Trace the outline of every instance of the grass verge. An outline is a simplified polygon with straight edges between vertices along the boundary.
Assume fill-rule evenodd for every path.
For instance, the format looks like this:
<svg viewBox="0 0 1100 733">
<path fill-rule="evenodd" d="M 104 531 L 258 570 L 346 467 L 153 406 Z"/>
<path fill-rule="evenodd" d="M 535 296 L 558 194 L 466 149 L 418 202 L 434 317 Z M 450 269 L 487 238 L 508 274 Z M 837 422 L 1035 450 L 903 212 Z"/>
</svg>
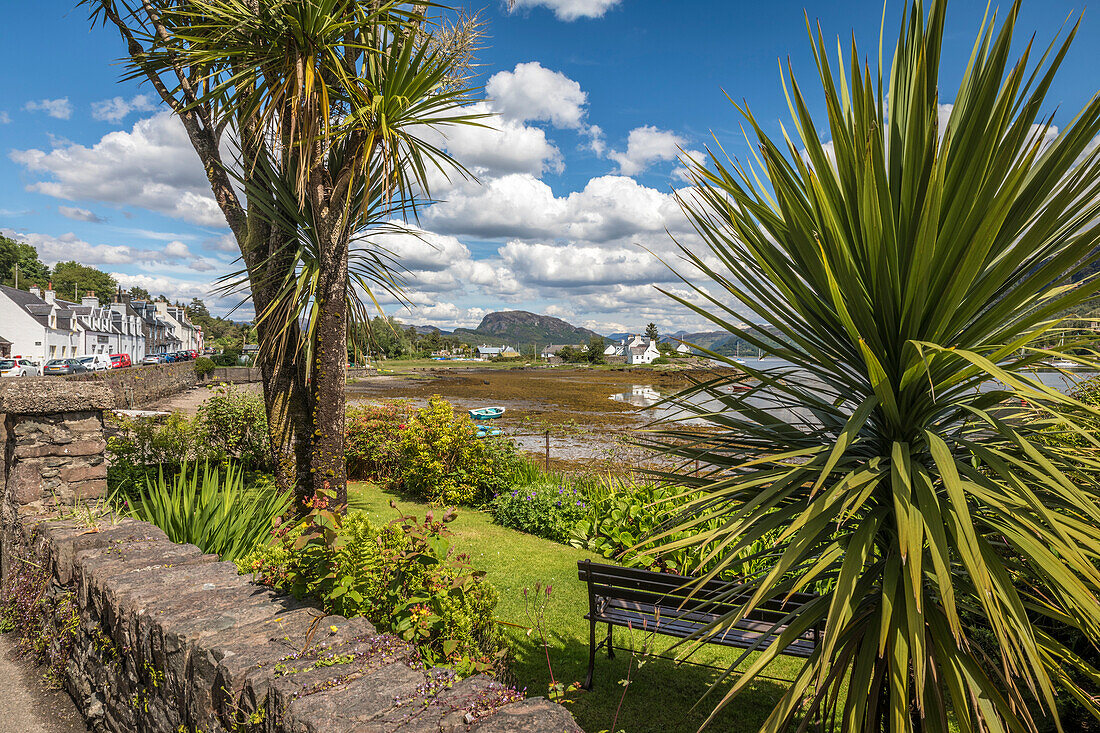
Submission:
<svg viewBox="0 0 1100 733">
<path fill-rule="evenodd" d="M 577 579 L 577 561 L 594 555 L 494 524 L 487 513 L 463 508 L 450 526 L 454 548 L 469 554 L 474 568 L 486 570 L 489 581 L 500 591 L 497 620 L 522 627 L 504 625 L 514 651 L 513 682 L 532 696 L 545 696 L 550 677 L 542 644 L 536 634 L 524 631 L 532 625 L 525 612 L 523 589 L 549 583 L 553 589 L 545 617 L 550 632 L 549 653 L 557 680 L 566 683 L 583 681 L 587 667 L 589 626 L 584 616 L 588 609 L 586 587 Z M 631 655 L 621 651 L 610 661 L 604 653 L 597 656 L 594 690 L 570 693 L 568 706 L 582 728 L 591 733 L 610 729 L 617 707 L 623 700 L 616 729 L 630 732 L 695 731 L 721 696 L 721 690 L 699 702 L 720 673 L 715 670 L 649 657 L 639 669 L 636 663 L 626 695 L 620 681 L 626 678 Z M 708 730 L 738 733 L 758 730 L 784 689 L 782 682 L 759 681 L 723 710 Z M 402 512 L 422 515 L 432 507 L 366 483 L 349 484 L 349 508 L 366 512 L 371 519 L 384 524 L 398 516 L 388 503 L 394 501 Z M 706 664 L 729 665 L 735 658 L 735 651 L 704 645 L 692 659 Z M 781 657 L 770 673 L 777 677 L 792 677 L 800 661 Z M 663 652 L 675 641 L 666 637 L 654 639 L 655 652 Z M 616 628 L 616 644 L 627 645 L 630 633 Z M 642 643 L 641 633 L 633 632 L 636 646 Z"/>
</svg>

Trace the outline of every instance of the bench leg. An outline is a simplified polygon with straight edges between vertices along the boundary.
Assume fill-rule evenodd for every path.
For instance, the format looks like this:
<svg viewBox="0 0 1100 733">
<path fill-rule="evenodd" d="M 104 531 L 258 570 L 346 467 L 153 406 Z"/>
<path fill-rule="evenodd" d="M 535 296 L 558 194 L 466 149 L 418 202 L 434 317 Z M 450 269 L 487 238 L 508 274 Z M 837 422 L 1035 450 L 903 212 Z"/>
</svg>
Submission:
<svg viewBox="0 0 1100 733">
<path fill-rule="evenodd" d="M 612 640 L 612 633 L 613 625 L 609 623 L 608 625 L 606 642 L 607 654 L 609 659 L 613 659 L 615 657 Z"/>
<path fill-rule="evenodd" d="M 595 638 L 596 632 L 596 620 L 590 620 L 590 650 L 587 674 L 583 687 L 586 690 L 591 690 L 593 685 L 593 677 L 596 649 L 596 642 Z"/>
</svg>

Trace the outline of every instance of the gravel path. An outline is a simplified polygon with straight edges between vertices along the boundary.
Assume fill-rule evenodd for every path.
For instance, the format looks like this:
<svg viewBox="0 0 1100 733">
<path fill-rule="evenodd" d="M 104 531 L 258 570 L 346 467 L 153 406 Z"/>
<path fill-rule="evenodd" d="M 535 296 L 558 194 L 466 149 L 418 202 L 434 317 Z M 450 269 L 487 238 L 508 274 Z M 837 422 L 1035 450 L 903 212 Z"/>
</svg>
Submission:
<svg viewBox="0 0 1100 733">
<path fill-rule="evenodd" d="M 41 670 L 33 668 L 26 662 L 18 658 L 14 640 L 10 634 L 0 634 L 0 731 L 14 733 L 87 733 L 87 729 L 69 696 L 62 691 L 47 688 L 41 678 Z"/>
</svg>

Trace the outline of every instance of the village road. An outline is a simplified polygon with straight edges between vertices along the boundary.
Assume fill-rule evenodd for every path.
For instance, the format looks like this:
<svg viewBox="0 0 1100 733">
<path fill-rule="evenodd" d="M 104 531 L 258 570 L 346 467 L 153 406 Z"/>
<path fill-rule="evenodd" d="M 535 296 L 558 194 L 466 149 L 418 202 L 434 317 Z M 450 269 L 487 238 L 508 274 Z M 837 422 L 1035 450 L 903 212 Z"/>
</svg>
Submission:
<svg viewBox="0 0 1100 733">
<path fill-rule="evenodd" d="M 64 692 L 47 688 L 41 678 L 41 670 L 33 668 L 26 662 L 18 658 L 15 639 L 9 634 L 0 634 L 0 733 L 86 733 L 86 728 L 71 699 Z"/>
</svg>

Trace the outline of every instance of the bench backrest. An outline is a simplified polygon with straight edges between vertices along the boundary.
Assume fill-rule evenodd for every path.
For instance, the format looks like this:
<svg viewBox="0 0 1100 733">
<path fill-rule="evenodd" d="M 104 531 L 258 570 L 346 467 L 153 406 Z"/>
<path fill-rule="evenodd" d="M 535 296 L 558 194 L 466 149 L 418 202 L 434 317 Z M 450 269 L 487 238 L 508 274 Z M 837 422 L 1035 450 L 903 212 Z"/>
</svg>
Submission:
<svg viewBox="0 0 1100 733">
<path fill-rule="evenodd" d="M 698 588 L 694 577 L 605 564 L 583 560 L 578 562 L 578 577 L 589 585 L 590 603 L 599 598 L 651 606 L 671 618 L 693 617 L 696 621 L 704 621 L 706 616 L 721 616 L 742 605 L 751 596 L 741 593 L 730 594 L 737 584 L 727 581 L 713 580 Z M 766 599 L 750 616 L 753 620 L 776 623 L 816 597 L 810 593 L 797 593 L 784 602 L 782 597 Z"/>
</svg>

